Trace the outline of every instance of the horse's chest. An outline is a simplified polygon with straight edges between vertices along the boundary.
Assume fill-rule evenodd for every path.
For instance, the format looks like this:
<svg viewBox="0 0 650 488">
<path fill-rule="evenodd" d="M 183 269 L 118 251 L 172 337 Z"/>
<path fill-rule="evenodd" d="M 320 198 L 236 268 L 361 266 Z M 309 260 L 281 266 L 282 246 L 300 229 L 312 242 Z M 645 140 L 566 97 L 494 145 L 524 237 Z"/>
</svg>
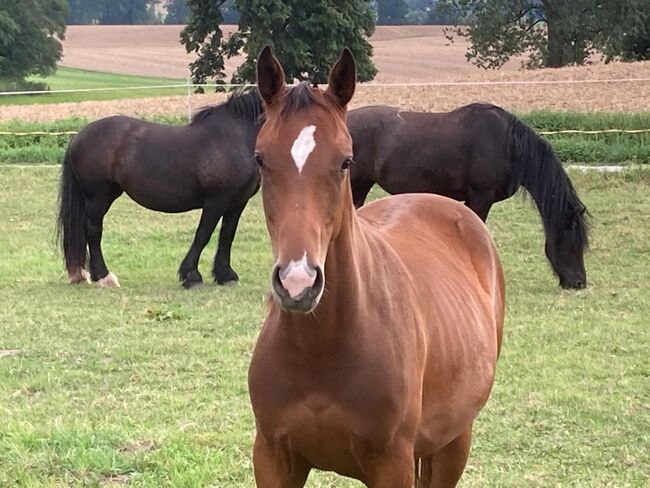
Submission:
<svg viewBox="0 0 650 488">
<path fill-rule="evenodd" d="M 381 399 L 369 398 L 366 411 L 339 399 L 320 394 L 313 394 L 287 404 L 273 413 L 267 421 L 258 421 L 258 427 L 265 438 L 290 457 L 298 455 L 320 469 L 336 471 L 340 473 L 354 473 L 362 470 L 366 452 L 381 451 L 390 444 L 400 426 L 396 412 L 391 416 L 390 406 L 381 404 Z M 381 417 L 367 414 L 376 411 L 382 411 Z"/>
</svg>

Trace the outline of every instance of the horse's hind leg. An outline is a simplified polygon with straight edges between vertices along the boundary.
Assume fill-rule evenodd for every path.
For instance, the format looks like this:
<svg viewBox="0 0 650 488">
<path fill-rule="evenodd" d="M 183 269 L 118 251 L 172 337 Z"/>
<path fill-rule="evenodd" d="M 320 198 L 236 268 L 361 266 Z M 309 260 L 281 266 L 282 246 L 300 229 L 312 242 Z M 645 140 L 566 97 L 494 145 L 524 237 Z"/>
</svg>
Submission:
<svg viewBox="0 0 650 488">
<path fill-rule="evenodd" d="M 423 461 L 423 469 L 430 471 L 427 473 L 423 473 L 423 479 L 429 479 L 429 485 L 421 488 L 452 488 L 456 486 L 462 475 L 465 469 L 471 445 L 472 429 L 472 423 L 460 435 L 429 458 Z"/>
<path fill-rule="evenodd" d="M 198 270 L 198 263 L 202 251 L 209 241 L 219 220 L 223 213 L 223 205 L 219 202 L 212 202 L 204 204 L 199 224 L 192 244 L 187 254 L 181 263 L 178 274 L 183 287 L 188 289 L 201 284 L 203 281 L 202 277 Z"/>
<path fill-rule="evenodd" d="M 89 268 L 92 281 L 97 282 L 100 286 L 113 287 L 119 287 L 119 283 L 117 278 L 113 273 L 109 273 L 103 255 L 101 247 L 101 242 L 103 230 L 103 220 L 111 205 L 118 196 L 122 193 L 121 189 L 114 187 L 110 187 L 105 191 L 95 194 L 86 201 L 86 232 L 89 251 Z"/>
<path fill-rule="evenodd" d="M 236 284 L 239 279 L 238 275 L 232 268 L 230 262 L 232 245 L 240 218 L 247 202 L 237 207 L 228 210 L 224 215 L 219 237 L 218 249 L 215 258 L 213 270 L 213 277 L 218 284 L 223 285 Z"/>
</svg>

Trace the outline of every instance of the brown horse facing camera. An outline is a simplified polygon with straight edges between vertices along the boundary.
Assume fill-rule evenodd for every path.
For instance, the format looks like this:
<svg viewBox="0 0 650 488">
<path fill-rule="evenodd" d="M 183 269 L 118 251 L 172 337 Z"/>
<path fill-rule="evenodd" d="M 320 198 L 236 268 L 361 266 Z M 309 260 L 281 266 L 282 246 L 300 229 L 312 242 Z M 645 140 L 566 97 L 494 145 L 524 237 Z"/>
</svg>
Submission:
<svg viewBox="0 0 650 488">
<path fill-rule="evenodd" d="M 302 84 L 288 89 L 282 68 L 267 46 L 262 52 L 258 64 L 258 87 L 266 106 L 266 118 L 257 138 L 256 157 L 261 168 L 263 203 L 275 261 L 268 315 L 255 348 L 249 372 L 249 389 L 257 427 L 253 458 L 257 487 L 303 487 L 311 469 L 329 470 L 359 480 L 372 488 L 453 487 L 462 475 L 470 448 L 472 423 L 487 400 L 492 386 L 501 343 L 505 291 L 501 265 L 488 229 L 470 209 L 446 197 L 427 194 L 405 194 L 375 201 L 355 212 L 349 178 L 353 143 L 346 127 L 346 107 L 355 89 L 356 68 L 348 49 L 331 70 L 327 92 Z"/>
</svg>

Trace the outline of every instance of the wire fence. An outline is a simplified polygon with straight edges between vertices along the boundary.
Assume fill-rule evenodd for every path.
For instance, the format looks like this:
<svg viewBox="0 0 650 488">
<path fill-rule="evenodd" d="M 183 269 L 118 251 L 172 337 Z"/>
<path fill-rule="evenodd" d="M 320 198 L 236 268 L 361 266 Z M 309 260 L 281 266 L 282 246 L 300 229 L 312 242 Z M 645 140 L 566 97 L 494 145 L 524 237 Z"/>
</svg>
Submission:
<svg viewBox="0 0 650 488">
<path fill-rule="evenodd" d="M 537 131 L 538 134 L 543 135 L 576 134 L 594 135 L 611 133 L 630 134 L 650 133 L 650 128 L 648 129 L 614 129 L 592 130 L 569 129 L 553 131 Z M 0 136 L 14 136 L 18 137 L 37 136 L 65 136 L 78 134 L 78 131 L 44 131 L 22 132 L 0 131 Z"/>
<path fill-rule="evenodd" d="M 511 80 L 491 81 L 443 82 L 381 83 L 370 82 L 362 84 L 363 87 L 425 87 L 458 86 L 535 85 L 564 84 L 593 84 L 649 82 L 650 78 L 620 78 L 622 79 L 551 80 Z M 222 88 L 227 89 L 257 87 L 257 84 L 235 84 L 231 83 L 217 84 L 195 84 L 188 79 L 188 83 L 176 84 L 148 85 L 113 87 L 106 87 L 71 89 L 43 90 L 9 91 L 0 92 L 0 96 L 37 95 L 85 93 L 119 91 L 152 90 L 175 88 Z"/>
</svg>

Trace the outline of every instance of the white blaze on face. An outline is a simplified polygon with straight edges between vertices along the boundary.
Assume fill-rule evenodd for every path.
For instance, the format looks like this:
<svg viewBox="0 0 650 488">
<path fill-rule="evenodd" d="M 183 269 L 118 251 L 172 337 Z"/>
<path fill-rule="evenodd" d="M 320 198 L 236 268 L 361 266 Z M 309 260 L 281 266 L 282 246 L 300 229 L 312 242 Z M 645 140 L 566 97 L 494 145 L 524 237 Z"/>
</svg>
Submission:
<svg viewBox="0 0 650 488">
<path fill-rule="evenodd" d="M 314 137 L 314 133 L 317 126 L 311 125 L 303 128 L 294 142 L 291 148 L 291 154 L 294 160 L 294 162 L 299 172 L 301 172 L 309 156 L 313 151 L 316 145 Z"/>
<path fill-rule="evenodd" d="M 280 272 L 280 280 L 282 284 L 292 298 L 296 298 L 303 290 L 314 285 L 317 275 L 316 271 L 311 268 L 307 261 L 306 251 L 301 260 L 297 261 L 291 261 L 285 269 Z"/>
</svg>

